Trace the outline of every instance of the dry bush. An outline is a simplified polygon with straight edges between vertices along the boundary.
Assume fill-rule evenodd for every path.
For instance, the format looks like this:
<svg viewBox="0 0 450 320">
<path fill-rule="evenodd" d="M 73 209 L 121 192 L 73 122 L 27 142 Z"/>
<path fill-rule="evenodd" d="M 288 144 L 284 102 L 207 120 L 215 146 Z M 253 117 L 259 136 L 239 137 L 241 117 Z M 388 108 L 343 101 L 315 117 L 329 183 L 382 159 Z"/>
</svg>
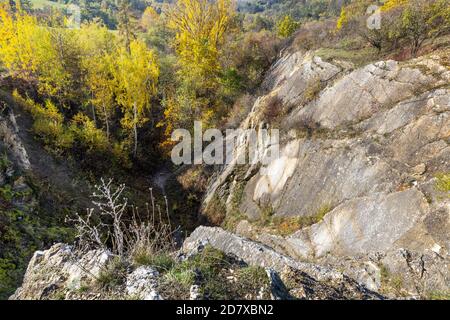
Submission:
<svg viewBox="0 0 450 320">
<path fill-rule="evenodd" d="M 165 207 L 164 211 L 156 202 L 151 189 L 150 190 L 151 203 L 146 206 L 146 214 L 143 218 L 136 207 L 128 205 L 128 200 L 124 195 L 125 185 L 114 186 L 112 178 L 106 182 L 102 178 L 100 185 L 95 186 L 96 191 L 92 195 L 95 208 L 88 209 L 86 215 L 76 214 L 74 219 L 67 219 L 75 225 L 77 241 L 77 248 L 82 251 L 94 249 L 108 250 L 120 257 L 121 260 L 133 262 L 136 257 L 145 255 L 149 256 L 171 251 L 175 246 L 173 239 L 174 230 L 171 228 L 167 197 L 164 198 Z"/>
<path fill-rule="evenodd" d="M 307 116 L 299 119 L 289 124 L 288 129 L 288 131 L 292 129 L 296 131 L 298 137 L 306 137 L 311 138 L 315 133 L 319 133 L 323 130 L 321 127 L 320 123 L 315 121 L 311 116 Z"/>
<path fill-rule="evenodd" d="M 188 190 L 196 192 L 201 192 L 201 193 L 205 192 L 208 185 L 208 179 L 209 175 L 204 168 L 197 166 L 193 166 L 177 176 L 177 180 L 180 184 L 184 190 Z"/>
<path fill-rule="evenodd" d="M 213 198 L 209 201 L 208 205 L 204 208 L 203 208 L 202 212 L 208 223 L 215 226 L 222 225 L 226 218 L 226 213 L 227 211 L 226 206 L 222 199 L 221 199 L 219 195 L 215 194 L 214 194 Z"/>
<path fill-rule="evenodd" d="M 264 31 L 246 33 L 242 38 L 229 44 L 224 50 L 223 57 L 226 57 L 227 61 L 223 61 L 225 65 L 233 66 L 237 70 L 242 80 L 242 84 L 244 88 L 251 91 L 258 87 L 262 81 L 266 72 L 270 67 L 276 58 L 280 48 L 280 41 L 275 35 L 270 32 L 263 30 Z"/>
<path fill-rule="evenodd" d="M 266 102 L 266 105 L 263 111 L 263 120 L 268 123 L 271 124 L 275 124 L 283 114 L 283 102 L 281 98 L 280 98 L 276 95 L 269 97 Z"/>
<path fill-rule="evenodd" d="M 320 78 L 321 77 L 314 77 L 308 81 L 307 86 L 303 95 L 304 99 L 303 103 L 305 104 L 310 102 L 316 99 L 317 98 L 324 87 L 324 84 Z"/>
<path fill-rule="evenodd" d="M 227 127 L 235 128 L 239 127 L 240 124 L 250 112 L 255 101 L 255 97 L 249 94 L 244 94 L 234 103 L 233 107 L 228 116 Z"/>
<path fill-rule="evenodd" d="M 326 20 L 324 21 L 314 21 L 303 24 L 301 28 L 296 32 L 295 37 L 292 44 L 292 48 L 296 51 L 301 49 L 306 50 L 313 50 L 322 47 L 330 45 L 335 41 L 336 41 L 334 29 L 335 29 L 335 20 Z"/>
</svg>

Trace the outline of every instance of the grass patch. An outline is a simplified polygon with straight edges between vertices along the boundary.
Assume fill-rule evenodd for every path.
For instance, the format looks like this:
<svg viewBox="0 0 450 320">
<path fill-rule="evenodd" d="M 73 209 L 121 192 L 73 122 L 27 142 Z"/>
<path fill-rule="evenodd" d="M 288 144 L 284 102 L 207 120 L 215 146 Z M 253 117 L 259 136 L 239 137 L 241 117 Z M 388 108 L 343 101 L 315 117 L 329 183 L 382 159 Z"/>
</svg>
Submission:
<svg viewBox="0 0 450 320">
<path fill-rule="evenodd" d="M 377 51 L 373 48 L 367 47 L 361 49 L 355 50 L 351 50 L 340 48 L 322 48 L 316 51 L 316 54 L 326 61 L 330 61 L 339 60 L 347 61 L 353 63 L 355 67 L 359 67 L 367 64 L 377 59 Z"/>
<path fill-rule="evenodd" d="M 124 284 L 125 282 L 127 271 L 127 264 L 118 257 L 109 262 L 104 270 L 102 270 L 96 279 L 97 284 L 101 289 L 112 290 Z"/>
<path fill-rule="evenodd" d="M 304 103 L 307 103 L 312 101 L 316 99 L 321 91 L 324 89 L 325 85 L 321 80 L 319 76 L 315 78 L 310 80 L 308 83 L 304 93 Z"/>
<path fill-rule="evenodd" d="M 189 259 L 175 265 L 162 276 L 162 282 L 159 289 L 162 290 L 161 294 L 166 297 L 172 299 L 185 299 L 189 298 L 189 291 L 191 286 L 195 284 L 199 285 L 201 294 L 207 299 L 219 299 L 256 298 L 262 287 L 268 288 L 269 285 L 267 276 L 263 268 L 255 267 L 250 267 L 228 256 L 222 252 L 210 246 L 206 246 L 203 251 Z M 266 298 L 269 297 L 267 292 Z"/>
<path fill-rule="evenodd" d="M 450 173 L 441 173 L 436 175 L 436 189 L 442 192 L 450 192 Z"/>
<path fill-rule="evenodd" d="M 166 253 L 162 253 L 150 255 L 143 253 L 138 253 L 133 257 L 133 261 L 136 266 L 151 266 L 155 268 L 160 272 L 163 272 L 169 270 L 173 267 L 174 263 L 173 259 L 170 255 Z"/>
<path fill-rule="evenodd" d="M 396 274 L 392 274 L 386 266 L 382 264 L 382 265 L 379 266 L 380 270 L 381 284 L 381 293 L 394 293 L 394 295 L 399 297 L 401 296 L 405 296 L 408 294 L 403 290 L 404 286 L 403 280 L 401 276 Z"/>
<path fill-rule="evenodd" d="M 332 205 L 323 205 L 314 215 L 310 216 L 286 217 L 277 216 L 273 216 L 273 211 L 272 213 L 264 211 L 261 219 L 258 223 L 258 226 L 263 228 L 267 231 L 273 234 L 284 236 L 290 235 L 294 232 L 322 221 L 326 214 L 332 210 Z"/>
<path fill-rule="evenodd" d="M 430 300 L 450 300 L 450 291 L 435 291 L 429 293 L 427 299 Z"/>
<path fill-rule="evenodd" d="M 222 227 L 227 230 L 234 231 L 239 222 L 245 219 L 246 217 L 240 210 L 241 203 L 244 196 L 245 186 L 245 181 L 238 181 L 233 191 L 231 198 L 231 212 L 228 212 L 224 221 L 222 224 Z"/>
</svg>

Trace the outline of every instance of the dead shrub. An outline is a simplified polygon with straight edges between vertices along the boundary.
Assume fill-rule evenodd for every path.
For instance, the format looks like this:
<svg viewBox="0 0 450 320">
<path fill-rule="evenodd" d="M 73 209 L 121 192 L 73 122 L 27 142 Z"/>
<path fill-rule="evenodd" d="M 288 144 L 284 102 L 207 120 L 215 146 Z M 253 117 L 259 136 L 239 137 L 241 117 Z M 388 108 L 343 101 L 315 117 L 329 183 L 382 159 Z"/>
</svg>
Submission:
<svg viewBox="0 0 450 320">
<path fill-rule="evenodd" d="M 292 48 L 296 51 L 301 49 L 306 50 L 312 50 L 317 49 L 324 46 L 330 45 L 335 40 L 334 33 L 335 25 L 335 21 L 330 19 L 331 20 L 306 22 L 301 27 L 295 34 L 295 38 L 293 40 Z"/>
<path fill-rule="evenodd" d="M 243 38 L 232 42 L 225 47 L 223 57 L 228 58 L 223 64 L 233 66 L 238 71 L 241 78 L 243 86 L 248 90 L 253 90 L 259 86 L 263 79 L 266 72 L 270 67 L 276 58 L 280 48 L 280 40 L 272 33 L 265 30 L 257 32 L 249 32 L 244 35 Z"/>
<path fill-rule="evenodd" d="M 255 101 L 255 97 L 249 94 L 245 94 L 239 98 L 234 104 L 229 114 L 226 126 L 229 128 L 237 128 L 240 124 L 250 112 Z"/>
<path fill-rule="evenodd" d="M 270 124 L 274 124 L 278 122 L 278 121 L 283 114 L 283 102 L 281 98 L 280 98 L 276 95 L 269 97 L 266 102 L 266 105 L 263 112 L 263 121 L 264 121 Z"/>
<path fill-rule="evenodd" d="M 114 186 L 112 178 L 106 182 L 102 178 L 100 185 L 95 186 L 96 191 L 92 195 L 95 208 L 88 209 L 86 215 L 75 214 L 75 218 L 66 220 L 75 226 L 77 242 L 77 249 L 83 252 L 88 250 L 97 249 L 109 251 L 118 256 L 123 261 L 133 262 L 136 257 L 150 256 L 172 251 L 175 247 L 173 236 L 175 231 L 171 228 L 167 197 L 164 197 L 165 210 L 161 208 L 156 202 L 151 188 L 150 195 L 151 203 L 147 205 L 145 215 L 141 216 L 138 208 L 128 205 L 128 200 L 124 195 L 125 185 Z"/>
<path fill-rule="evenodd" d="M 318 97 L 320 92 L 324 89 L 324 84 L 319 77 L 316 77 L 308 81 L 307 86 L 303 95 L 304 99 L 303 103 L 305 103 L 305 104 L 314 100 Z"/>
</svg>

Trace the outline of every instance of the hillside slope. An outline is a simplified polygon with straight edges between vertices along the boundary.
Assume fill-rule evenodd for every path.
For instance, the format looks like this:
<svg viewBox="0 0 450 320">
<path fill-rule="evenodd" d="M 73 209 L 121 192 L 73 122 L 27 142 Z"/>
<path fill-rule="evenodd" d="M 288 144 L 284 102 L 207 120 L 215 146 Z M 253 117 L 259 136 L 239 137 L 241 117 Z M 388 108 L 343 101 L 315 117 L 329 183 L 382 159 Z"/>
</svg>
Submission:
<svg viewBox="0 0 450 320">
<path fill-rule="evenodd" d="M 237 164 L 238 157 L 246 151 L 247 144 L 241 143 L 234 151 L 234 160 L 213 177 L 204 201 L 203 213 L 219 222 L 232 233 L 219 228 L 199 227 L 188 238 L 168 269 L 159 273 L 155 269 L 127 268 L 120 275 L 121 282 L 112 294 L 98 286 L 101 273 L 87 276 L 82 271 L 85 267 L 109 262 L 109 253 L 90 252 L 80 257 L 68 245 L 57 245 L 46 251 L 36 253 L 29 266 L 24 282 L 13 297 L 17 299 L 88 298 L 194 298 L 221 297 L 212 284 L 215 280 L 230 277 L 222 267 L 206 266 L 209 282 L 201 275 L 189 277 L 184 284 L 181 297 L 174 295 L 167 280 L 191 274 L 197 267 L 195 261 L 204 249 L 211 247 L 241 268 L 265 268 L 267 276 L 258 277 L 255 283 L 268 283 L 264 291 L 273 298 L 279 297 L 276 288 L 284 288 L 282 298 L 323 299 L 377 299 L 386 297 L 447 298 L 450 286 L 449 254 L 450 248 L 450 205 L 448 183 L 450 149 L 448 145 L 450 134 L 450 73 L 447 50 L 405 62 L 381 61 L 357 68 L 345 61 L 326 61 L 314 52 L 287 53 L 272 67 L 263 85 L 264 94 L 257 99 L 250 113 L 241 125 L 242 129 L 280 128 L 280 148 L 282 156 L 266 166 Z M 252 281 L 246 292 L 227 291 L 227 297 L 258 298 L 258 288 Z M 258 154 L 262 157 L 268 149 L 261 149 Z M 137 285 L 140 291 L 133 291 Z"/>
</svg>

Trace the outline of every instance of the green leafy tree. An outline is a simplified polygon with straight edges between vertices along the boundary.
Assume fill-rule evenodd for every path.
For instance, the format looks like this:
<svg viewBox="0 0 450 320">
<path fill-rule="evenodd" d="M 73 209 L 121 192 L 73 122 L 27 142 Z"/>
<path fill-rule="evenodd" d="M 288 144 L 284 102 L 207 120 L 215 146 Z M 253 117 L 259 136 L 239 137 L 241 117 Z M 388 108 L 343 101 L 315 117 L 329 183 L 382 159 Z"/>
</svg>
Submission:
<svg viewBox="0 0 450 320">
<path fill-rule="evenodd" d="M 409 1 L 401 15 L 400 28 L 401 35 L 409 41 L 411 48 L 411 55 L 416 56 L 423 43 L 428 39 L 433 39 L 441 35 L 450 31 L 450 7 L 447 0 L 440 0 L 430 1 L 417 0 L 413 1 Z"/>
</svg>

